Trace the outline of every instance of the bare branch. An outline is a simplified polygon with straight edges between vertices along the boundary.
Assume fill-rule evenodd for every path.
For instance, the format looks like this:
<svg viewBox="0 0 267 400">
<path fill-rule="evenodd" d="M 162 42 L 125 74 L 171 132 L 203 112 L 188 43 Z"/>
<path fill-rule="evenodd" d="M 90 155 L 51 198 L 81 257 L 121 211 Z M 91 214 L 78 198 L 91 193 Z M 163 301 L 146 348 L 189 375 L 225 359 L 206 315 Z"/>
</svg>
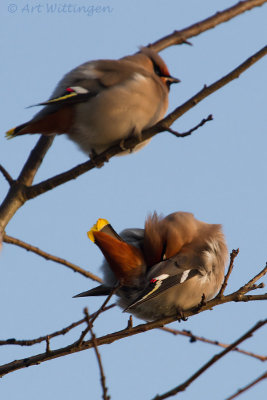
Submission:
<svg viewBox="0 0 267 400">
<path fill-rule="evenodd" d="M 89 317 L 87 308 L 84 309 L 84 310 L 86 317 L 86 321 L 91 334 L 92 340 L 94 347 L 95 352 L 97 359 L 100 372 L 101 380 L 101 384 L 103 392 L 103 400 L 109 400 L 110 398 L 111 397 L 107 395 L 108 390 L 106 386 L 106 380 L 102 363 L 101 358 L 97 345 L 97 340 L 95 335 L 93 331 L 92 321 Z"/>
<path fill-rule="evenodd" d="M 16 360 L 7 364 L 0 366 L 0 377 L 16 370 L 38 364 L 42 362 L 88 349 L 93 346 L 92 341 L 87 341 L 83 342 L 78 340 L 68 346 L 51 351 L 49 354 L 43 353 L 24 359 Z M 169 317 L 139 325 L 135 327 L 130 326 L 130 327 L 98 338 L 98 346 L 105 344 L 109 344 L 127 337 L 142 333 L 154 329 L 162 327 L 165 325 L 177 320 L 177 315 Z M 256 301 L 263 300 L 267 300 L 267 293 L 260 295 L 246 295 L 239 291 L 235 292 L 226 296 L 222 296 L 221 298 L 216 298 L 208 302 L 199 309 L 195 309 L 184 311 L 184 317 L 189 317 L 204 311 L 213 309 L 215 306 L 233 301 L 238 302 Z M 252 279 L 254 282 L 267 272 L 267 266 L 257 275 Z"/>
<path fill-rule="evenodd" d="M 190 99 L 176 109 L 165 118 L 152 127 L 143 131 L 142 134 L 142 141 L 149 139 L 159 133 L 168 130 L 172 123 L 205 98 L 221 88 L 228 83 L 237 78 L 247 69 L 256 62 L 267 54 L 267 46 L 266 46 L 241 64 L 231 72 L 209 86 L 204 86 L 204 88 Z M 73 179 L 94 168 L 96 164 L 98 165 L 103 164 L 112 157 L 124 151 L 119 144 L 113 146 L 100 154 L 95 156 L 94 161 L 91 160 L 77 166 L 65 172 L 33 186 L 27 188 L 27 199 L 31 199 L 56 187 Z M 140 142 L 139 138 L 131 137 L 124 141 L 124 149 L 132 149 Z"/>
<path fill-rule="evenodd" d="M 174 335 L 179 335 L 183 336 L 188 337 L 190 338 L 190 342 L 194 342 L 199 341 L 210 344 L 218 346 L 225 348 L 229 348 L 229 344 L 222 343 L 217 340 L 213 340 L 198 336 L 189 331 L 185 330 L 179 330 L 173 329 L 166 327 L 159 328 Z M 267 356 L 264 356 L 253 353 L 239 348 L 232 349 L 232 350 L 257 359 L 263 362 L 267 361 Z"/>
<path fill-rule="evenodd" d="M 50 260 L 63 265 L 69 268 L 75 272 L 77 272 L 84 276 L 100 283 L 102 283 L 102 282 L 101 278 L 82 268 L 66 260 L 56 256 L 50 254 L 42 250 L 41 250 L 37 247 L 31 245 L 16 238 L 9 236 L 5 233 L 4 233 L 3 237 L 3 241 L 7 243 L 15 245 L 25 249 L 26 250 L 34 253 L 46 259 L 46 260 Z"/>
<path fill-rule="evenodd" d="M 267 371 L 261 375 L 261 376 L 257 378 L 252 382 L 241 389 L 240 389 L 233 395 L 227 398 L 226 400 L 231 400 L 237 397 L 241 394 L 250 389 L 250 388 L 254 386 L 261 381 L 267 378 Z"/>
<path fill-rule="evenodd" d="M 28 186 L 31 185 L 38 170 L 42 162 L 44 157 L 51 146 L 54 140 L 54 136 L 44 136 L 42 135 L 39 139 L 37 143 L 31 152 L 18 178 L 18 180 L 20 183 Z"/>
<path fill-rule="evenodd" d="M 218 12 L 211 16 L 180 31 L 175 31 L 171 34 L 166 36 L 150 45 L 155 51 L 160 51 L 164 49 L 173 45 L 179 45 L 177 44 L 187 43 L 187 38 L 191 38 L 200 34 L 222 23 L 226 22 L 235 17 L 255 7 L 262 6 L 267 0 L 249 0 L 247 1 L 240 1 L 235 5 L 223 11 Z"/>
<path fill-rule="evenodd" d="M 5 168 L 0 164 L 0 171 L 6 180 L 9 184 L 11 186 L 13 182 L 13 180 L 11 176 Z"/>
<path fill-rule="evenodd" d="M 50 353 L 51 349 L 50 351 L 50 339 L 49 334 L 46 338 L 46 353 Z"/>
<path fill-rule="evenodd" d="M 27 185 L 31 185 L 36 174 L 40 166 L 45 155 L 52 143 L 54 137 L 50 136 L 41 136 L 37 143 L 31 152 L 17 180 L 14 181 L 7 194 L 6 197 L 0 207 L 0 233 L 2 233 L 10 220 L 19 208 L 25 203 L 26 199 L 25 193 L 25 189 Z"/>
<path fill-rule="evenodd" d="M 73 323 L 66 327 L 58 331 L 52 333 L 48 335 L 43 336 L 36 339 L 26 340 L 17 340 L 14 338 L 9 339 L 5 340 L 0 340 L 0 346 L 3 345 L 15 345 L 26 346 L 30 346 L 41 343 L 41 342 L 46 341 L 47 337 L 49 337 L 49 339 L 62 335 L 64 335 L 76 327 L 86 322 L 85 318 Z M 112 304 L 104 308 L 101 312 L 107 311 L 115 306 L 115 303 Z M 94 318 L 94 317 L 96 313 L 94 313 L 89 317 Z"/>
<path fill-rule="evenodd" d="M 215 363 L 236 347 L 241 343 L 252 336 L 254 332 L 263 326 L 267 323 L 267 319 L 260 321 L 247 332 L 234 342 L 226 349 L 219 353 L 214 356 L 197 371 L 188 379 L 184 382 L 178 386 L 162 395 L 158 395 L 153 398 L 153 400 L 162 400 L 167 398 L 173 396 L 179 392 L 183 391 L 193 382 L 209 368 Z"/>
<path fill-rule="evenodd" d="M 267 273 L 267 262 L 265 266 L 265 267 L 262 271 L 249 281 L 246 285 L 242 286 L 239 290 L 240 293 L 246 293 L 250 291 L 255 289 L 255 282 L 257 281 Z"/>
<path fill-rule="evenodd" d="M 156 133 L 158 133 L 158 129 L 160 129 L 160 132 L 164 130 L 172 124 L 176 120 L 199 103 L 201 101 L 227 84 L 233 80 L 236 79 L 249 68 L 267 54 L 267 46 L 264 46 L 263 48 L 254 54 L 233 70 L 229 73 L 209 86 L 205 85 L 202 90 L 201 90 L 182 105 L 178 107 L 171 113 L 161 121 L 156 124 L 155 126 L 150 128 L 143 132 L 143 139 L 145 140 L 151 137 Z"/>
<path fill-rule="evenodd" d="M 224 279 L 224 281 L 219 292 L 217 296 L 219 298 L 223 295 L 225 290 L 227 286 L 228 280 L 232 271 L 234 265 L 234 261 L 237 256 L 239 253 L 239 249 L 233 250 L 235 249 L 233 249 L 230 255 L 230 262 L 227 273 Z"/>
<path fill-rule="evenodd" d="M 103 311 L 106 307 L 111 298 L 121 286 L 119 283 L 118 285 L 114 286 L 110 293 L 107 297 L 105 301 L 104 301 L 102 305 L 97 312 L 95 312 L 93 317 L 92 318 L 91 322 L 93 323 L 96 319 Z"/>
<path fill-rule="evenodd" d="M 177 137 L 186 137 L 190 135 L 195 131 L 202 126 L 207 122 L 213 120 L 213 116 L 210 114 L 206 119 L 202 119 L 202 121 L 194 127 L 189 130 L 189 131 L 182 133 L 177 132 L 170 128 L 167 128 L 166 130 Z"/>
</svg>

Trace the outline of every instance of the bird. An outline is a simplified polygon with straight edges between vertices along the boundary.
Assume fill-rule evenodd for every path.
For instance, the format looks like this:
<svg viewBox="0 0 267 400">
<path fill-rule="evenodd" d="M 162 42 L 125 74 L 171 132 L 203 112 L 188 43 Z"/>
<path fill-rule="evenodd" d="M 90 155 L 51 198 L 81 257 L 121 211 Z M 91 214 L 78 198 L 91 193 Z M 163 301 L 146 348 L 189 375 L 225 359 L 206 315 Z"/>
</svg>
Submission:
<svg viewBox="0 0 267 400">
<path fill-rule="evenodd" d="M 155 212 L 147 217 L 144 228 L 126 229 L 118 234 L 106 219 L 99 219 L 95 225 L 89 230 L 88 236 L 100 249 L 104 256 L 104 261 L 102 265 L 104 276 L 103 284 L 73 297 L 80 297 L 110 295 L 115 289 L 118 300 L 117 304 L 124 310 L 143 320 L 150 321 L 176 315 L 182 317 L 184 312 L 201 304 L 203 300 L 207 301 L 213 298 L 219 291 L 223 282 L 225 267 L 228 257 L 228 251 L 221 225 L 206 223 L 196 219 L 192 213 L 179 211 L 163 217 Z"/>
<path fill-rule="evenodd" d="M 165 115 L 168 105 L 168 95 L 171 84 L 181 82 L 176 78 L 172 77 L 164 61 L 151 47 L 141 47 L 138 53 L 115 60 L 104 59 L 86 62 L 72 70 L 61 79 L 49 100 L 35 105 L 44 107 L 29 121 L 9 130 L 6 134 L 7 139 L 21 135 L 38 133 L 44 135 L 67 134 L 70 139 L 78 144 L 79 148 L 92 158 L 115 144 L 120 144 L 123 151 L 119 155 L 139 150 L 148 143 L 150 139 L 141 142 L 141 131 L 157 123 Z M 133 149 L 127 150 L 123 147 L 124 140 L 132 136 L 138 137 L 140 142 Z"/>
</svg>

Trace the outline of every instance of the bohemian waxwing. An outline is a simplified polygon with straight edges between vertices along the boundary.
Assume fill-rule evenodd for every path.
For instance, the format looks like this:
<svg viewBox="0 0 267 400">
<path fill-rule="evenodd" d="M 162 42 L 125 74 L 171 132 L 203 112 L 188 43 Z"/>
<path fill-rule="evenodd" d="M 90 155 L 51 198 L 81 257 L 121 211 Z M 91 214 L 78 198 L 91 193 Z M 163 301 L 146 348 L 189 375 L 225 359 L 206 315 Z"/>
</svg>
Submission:
<svg viewBox="0 0 267 400">
<path fill-rule="evenodd" d="M 67 133 L 69 138 L 78 144 L 81 149 L 92 156 L 101 152 L 132 135 L 140 136 L 143 129 L 150 127 L 163 118 L 168 106 L 168 93 L 171 84 L 179 82 L 179 80 L 171 76 L 166 65 L 160 56 L 150 48 L 142 47 L 139 53 L 116 60 L 98 60 L 84 63 L 66 74 L 57 86 L 50 99 L 36 105 L 44 105 L 45 107 L 33 117 L 33 119 L 8 131 L 6 135 L 10 138 L 20 135 L 38 133 L 46 135 Z M 148 143 L 148 140 L 137 145 L 134 150 L 138 150 Z"/>
<path fill-rule="evenodd" d="M 175 212 L 164 218 L 160 217 L 155 213 L 147 218 L 144 229 L 126 229 L 119 236 L 106 220 L 100 219 L 88 233 L 89 238 L 96 243 L 101 250 L 105 258 L 102 268 L 104 272 L 104 284 L 75 296 L 79 297 L 103 295 L 108 295 L 117 283 L 121 285 L 115 293 L 119 297 L 118 305 L 128 312 L 144 320 L 152 320 L 177 314 L 182 315 L 182 312 L 200 304 L 204 293 L 205 300 L 209 300 L 217 294 L 223 282 L 225 266 L 228 256 L 227 246 L 220 225 L 210 224 L 195 219 L 193 214 L 185 212 Z"/>
</svg>

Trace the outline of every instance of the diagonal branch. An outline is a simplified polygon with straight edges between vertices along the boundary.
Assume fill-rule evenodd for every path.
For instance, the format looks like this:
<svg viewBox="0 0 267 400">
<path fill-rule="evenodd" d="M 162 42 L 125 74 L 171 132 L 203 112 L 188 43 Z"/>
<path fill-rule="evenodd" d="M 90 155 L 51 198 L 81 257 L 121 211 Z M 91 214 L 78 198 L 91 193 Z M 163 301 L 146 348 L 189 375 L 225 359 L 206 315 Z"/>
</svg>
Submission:
<svg viewBox="0 0 267 400">
<path fill-rule="evenodd" d="M 171 34 L 166 36 L 150 45 L 156 51 L 160 51 L 170 46 L 184 43 L 186 39 L 191 38 L 200 34 L 222 23 L 226 22 L 235 17 L 255 7 L 262 6 L 267 0 L 250 0 L 246 1 L 240 1 L 235 5 L 231 7 L 220 12 L 217 12 L 213 15 L 205 19 L 186 28 L 179 31 L 175 31 Z"/>
<path fill-rule="evenodd" d="M 9 184 L 11 186 L 13 182 L 13 180 L 11 176 L 5 168 L 0 164 L 0 171 L 6 180 Z"/>
<path fill-rule="evenodd" d="M 261 381 L 267 378 L 267 371 L 261 375 L 261 376 L 257 378 L 252 382 L 241 389 L 240 389 L 233 395 L 227 398 L 226 400 L 232 400 L 237 397 L 241 394 L 248 390 L 252 387 L 254 386 Z"/>
<path fill-rule="evenodd" d="M 219 292 L 217 296 L 219 298 L 223 295 L 225 290 L 227 286 L 228 281 L 231 273 L 233 269 L 234 263 L 235 258 L 236 258 L 239 253 L 239 249 L 235 250 L 233 249 L 230 255 L 230 262 L 227 273 L 225 276 L 223 283 Z"/>
<path fill-rule="evenodd" d="M 52 333 L 35 339 L 21 340 L 16 340 L 15 338 L 11 338 L 6 340 L 0 340 L 0 346 L 9 345 L 30 346 L 41 343 L 41 342 L 45 341 L 47 337 L 52 338 L 59 336 L 64 335 L 76 327 L 86 322 L 85 318 L 84 318 L 77 321 L 58 331 Z M 101 312 L 107 311 L 115 306 L 115 303 L 114 303 L 110 305 L 103 308 L 102 308 Z M 92 319 L 94 318 L 96 314 L 99 314 L 99 309 L 98 311 L 90 315 L 91 320 Z"/>
<path fill-rule="evenodd" d="M 25 189 L 27 185 L 31 185 L 36 174 L 42 162 L 44 157 L 53 142 L 54 136 L 41 136 L 37 143 L 31 152 L 17 180 L 13 181 L 9 190 L 3 202 L 0 206 L 0 234 L 4 231 L 5 227 L 16 212 L 26 201 L 25 193 Z"/>
<path fill-rule="evenodd" d="M 185 330 L 179 330 L 173 329 L 166 327 L 162 327 L 164 328 L 159 328 L 174 335 L 179 335 L 187 337 L 189 337 L 191 342 L 201 341 L 202 342 L 211 344 L 225 348 L 229 348 L 229 344 L 222 343 L 217 340 L 213 340 L 203 337 L 198 336 L 189 331 Z M 257 359 L 263 362 L 267 361 L 267 356 L 264 356 L 257 354 L 241 349 L 237 347 L 232 350 Z"/>
<path fill-rule="evenodd" d="M 149 139 L 157 134 L 166 130 L 172 125 L 172 123 L 188 111 L 205 98 L 233 80 L 239 77 L 242 73 L 267 54 L 267 46 L 266 46 L 250 57 L 231 72 L 209 86 L 205 85 L 203 89 L 183 104 L 177 108 L 165 118 L 152 127 L 143 131 L 142 134 L 142 141 Z M 141 142 L 137 137 L 130 137 L 124 141 L 124 149 L 118 144 L 95 156 L 94 161 L 88 161 L 73 168 L 65 172 L 33 186 L 27 187 L 26 192 L 27 199 L 31 199 L 56 187 L 73 179 L 94 168 L 97 163 L 99 165 L 107 161 L 112 157 L 120 153 L 126 149 L 131 149 Z"/>
<path fill-rule="evenodd" d="M 256 282 L 263 276 L 267 273 L 267 261 L 265 267 L 262 271 L 261 271 L 246 284 L 239 289 L 239 292 L 243 294 L 244 293 L 246 293 L 254 289 L 255 282 Z"/>
<path fill-rule="evenodd" d="M 84 276 L 100 283 L 102 283 L 102 282 L 101 278 L 86 270 L 62 258 L 55 256 L 25 242 L 13 237 L 9 236 L 5 233 L 4 233 L 3 237 L 3 241 L 7 243 L 15 245 L 25 249 L 26 250 L 34 253 L 46 259 L 46 260 L 50 260 L 60 264 L 64 265 L 69 268 L 75 272 L 77 272 Z"/>
<path fill-rule="evenodd" d="M 153 400 L 162 400 L 167 398 L 173 396 L 179 392 L 183 391 L 193 382 L 209 368 L 228 353 L 236 347 L 241 343 L 252 336 L 255 331 L 259 329 L 267 323 L 267 319 L 260 321 L 247 332 L 234 342 L 226 349 L 219 353 L 214 356 L 197 371 L 188 379 L 184 382 L 178 386 L 162 395 L 158 395 L 153 398 Z"/>
<path fill-rule="evenodd" d="M 39 364 L 45 361 L 82 351 L 93 347 L 93 342 L 89 340 L 79 343 L 76 341 L 68 346 L 54 350 L 52 350 L 48 353 L 42 353 L 23 359 L 13 361 L 4 365 L 0 366 L 0 377 L 19 369 Z M 177 315 L 168 317 L 158 320 L 138 325 L 133 328 L 130 323 L 127 328 L 98 338 L 98 346 L 105 344 L 109 344 L 122 339 L 151 330 L 162 327 L 165 325 L 177 320 Z M 236 302 L 259 301 L 267 300 L 267 293 L 260 295 L 246 295 L 238 290 L 237 291 L 221 298 L 220 299 L 216 298 L 208 302 L 199 309 L 195 310 L 195 309 L 184 311 L 184 318 L 189 317 L 204 311 L 213 309 L 215 306 L 231 302 Z M 258 279 L 267 273 L 267 266 L 252 280 Z"/>
</svg>

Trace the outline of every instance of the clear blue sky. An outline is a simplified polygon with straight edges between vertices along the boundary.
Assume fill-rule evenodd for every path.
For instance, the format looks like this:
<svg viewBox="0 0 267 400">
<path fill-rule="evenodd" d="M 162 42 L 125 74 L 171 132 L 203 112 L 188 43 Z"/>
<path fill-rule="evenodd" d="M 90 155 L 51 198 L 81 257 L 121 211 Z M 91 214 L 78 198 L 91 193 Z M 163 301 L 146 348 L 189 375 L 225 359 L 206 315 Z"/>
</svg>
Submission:
<svg viewBox="0 0 267 400">
<path fill-rule="evenodd" d="M 267 217 L 266 160 L 267 141 L 266 136 L 266 73 L 267 59 L 262 59 L 239 78 L 205 100 L 174 124 L 173 128 L 181 132 L 189 129 L 211 113 L 215 119 L 189 138 L 177 139 L 168 133 L 159 134 L 141 152 L 125 157 L 113 158 L 108 164 L 27 203 L 15 216 L 7 227 L 7 233 L 71 261 L 98 275 L 102 257 L 97 248 L 87 239 L 86 232 L 99 217 L 107 218 L 118 232 L 126 227 L 142 227 L 147 213 L 156 210 L 165 214 L 179 210 L 193 212 L 197 218 L 207 222 L 223 224 L 229 250 L 239 247 L 240 252 L 227 290 L 237 289 L 264 267 L 266 260 Z M 31 118 L 35 111 L 27 106 L 47 99 L 63 74 L 85 61 L 101 58 L 117 58 L 136 52 L 138 45 L 145 45 L 175 30 L 186 27 L 234 4 L 232 0 L 145 1 L 113 0 L 76 1 L 73 7 L 63 8 L 64 2 L 3 0 L 0 6 L 1 14 L 0 35 L 2 60 L 1 75 L 2 114 L 1 121 L 3 134 L 0 138 L 0 161 L 15 178 L 39 136 L 26 136 L 9 141 L 4 138 L 4 131 Z M 103 299 L 72 299 L 72 295 L 94 286 L 93 282 L 63 267 L 10 245 L 5 245 L 1 255 L 0 303 L 1 307 L 1 339 L 13 337 L 20 339 L 34 338 L 55 331 L 82 317 L 83 306 L 88 306 L 91 312 L 97 309 Z M 111 399 L 148 399 L 179 384 L 220 349 L 201 343 L 190 344 L 186 339 L 155 330 L 100 348 Z M 223 76 L 265 45 L 267 29 L 267 5 L 253 10 L 192 39 L 193 46 L 171 47 L 161 53 L 173 75 L 181 79 L 181 83 L 172 87 L 169 110 L 182 103 L 203 87 Z M 0 383 L 0 398 L 16 400 L 73 399 L 101 399 L 98 369 L 93 351 L 86 351 L 18 371 L 3 378 Z M 262 373 L 265 365 L 239 354 L 230 354 L 179 395 L 183 400 L 202 399 L 222 400 Z M 196 334 L 226 342 L 233 341 L 260 319 L 266 318 L 266 303 L 228 304 L 194 317 L 186 322 L 171 324 L 174 328 L 191 330 Z M 37 175 L 36 182 L 66 170 L 86 160 L 86 156 L 64 137 L 57 137 Z M 94 326 L 97 336 L 126 327 L 128 315 L 115 308 L 101 317 Z M 1 350 L 1 364 L 44 351 L 43 345 L 26 349 L 10 347 Z M 267 354 L 266 327 L 243 344 L 244 348 L 263 354 Z M 266 395 L 266 381 L 242 396 L 242 400 L 264 399 Z M 66 344 L 79 335 L 79 328 L 68 336 L 52 341 L 52 349 Z M 1 200 L 9 187 L 0 176 L 0 194 Z M 82 6 L 95 6 L 84 13 Z"/>
</svg>

